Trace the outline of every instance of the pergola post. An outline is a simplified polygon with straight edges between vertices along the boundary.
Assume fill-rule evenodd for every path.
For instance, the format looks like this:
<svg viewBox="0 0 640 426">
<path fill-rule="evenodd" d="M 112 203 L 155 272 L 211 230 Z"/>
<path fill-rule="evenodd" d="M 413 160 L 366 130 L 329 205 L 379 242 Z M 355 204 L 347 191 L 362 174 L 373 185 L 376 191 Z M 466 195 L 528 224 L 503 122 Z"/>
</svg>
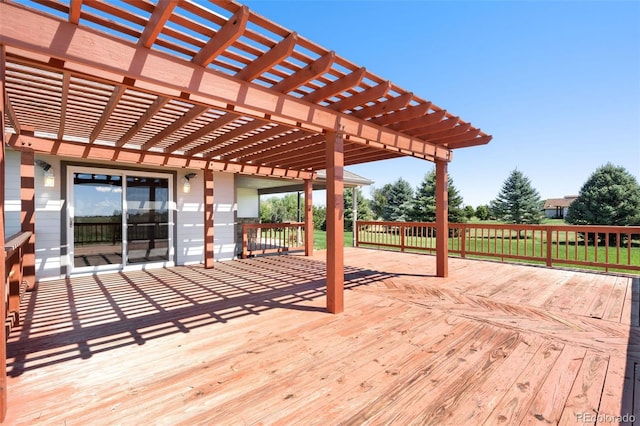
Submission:
<svg viewBox="0 0 640 426">
<path fill-rule="evenodd" d="M 448 190 L 447 161 L 436 160 L 436 243 L 436 262 L 437 266 L 436 275 L 439 277 L 448 277 Z"/>
<path fill-rule="evenodd" d="M 326 194 L 327 216 L 327 310 L 332 313 L 341 313 L 344 308 L 344 200 L 343 194 L 344 190 L 344 174 L 343 170 L 344 160 L 344 142 L 341 134 L 334 132 L 326 132 L 326 171 L 327 179 Z"/>
<path fill-rule="evenodd" d="M 312 194 L 313 190 L 312 179 L 305 179 L 304 184 L 305 220 L 305 256 L 313 256 L 314 238 L 313 204 Z"/>
<path fill-rule="evenodd" d="M 35 156 L 33 150 L 21 150 L 20 180 L 21 184 L 20 190 L 21 204 L 21 230 L 31 232 L 30 238 L 23 250 L 23 280 L 27 282 L 27 290 L 35 290 Z"/>
<path fill-rule="evenodd" d="M 205 256 L 204 263 L 206 269 L 213 269 L 215 260 L 214 255 L 214 175 L 212 169 L 205 169 L 204 172 L 204 235 Z"/>
<path fill-rule="evenodd" d="M 1 322 L 0 331 L 0 422 L 4 421 L 7 409 L 6 343 L 7 337 L 4 324 L 6 317 L 6 309 L 5 302 L 7 270 L 6 272 L 5 230 L 5 154 L 5 146 L 6 140 L 4 131 L 5 125 L 5 47 L 0 44 L 0 131 L 0 163 L 0 177 L 2 177 L 0 185 L 0 242 L 3 244 L 0 247 L 0 277 L 2 285 L 0 287 L 0 293 L 3 299 L 0 303 L 0 318 Z"/>
</svg>

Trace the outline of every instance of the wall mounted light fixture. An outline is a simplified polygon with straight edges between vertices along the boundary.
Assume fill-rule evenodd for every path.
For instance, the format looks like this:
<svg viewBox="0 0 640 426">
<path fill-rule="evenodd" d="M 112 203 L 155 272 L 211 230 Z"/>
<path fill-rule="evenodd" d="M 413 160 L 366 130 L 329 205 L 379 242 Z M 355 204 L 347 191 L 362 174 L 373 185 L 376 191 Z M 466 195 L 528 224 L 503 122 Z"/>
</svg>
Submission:
<svg viewBox="0 0 640 426">
<path fill-rule="evenodd" d="M 184 176 L 183 187 L 183 192 L 185 193 L 189 193 L 191 188 L 190 181 L 192 179 L 196 177 L 198 175 L 195 173 L 189 173 Z"/>
<path fill-rule="evenodd" d="M 48 163 L 42 160 L 35 160 L 35 164 L 42 168 L 44 171 L 44 183 L 43 181 L 44 187 L 50 188 L 55 186 L 55 177 L 52 166 Z"/>
</svg>

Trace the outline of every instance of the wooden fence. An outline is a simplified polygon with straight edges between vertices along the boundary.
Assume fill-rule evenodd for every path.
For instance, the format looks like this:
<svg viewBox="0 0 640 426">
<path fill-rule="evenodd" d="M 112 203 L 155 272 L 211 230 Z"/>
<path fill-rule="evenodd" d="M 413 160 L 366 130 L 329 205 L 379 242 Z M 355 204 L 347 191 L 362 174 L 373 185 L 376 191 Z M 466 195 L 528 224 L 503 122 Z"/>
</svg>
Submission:
<svg viewBox="0 0 640 426">
<path fill-rule="evenodd" d="M 636 273 L 640 273 L 640 226 L 631 227 L 601 226 L 482 224 L 469 224 L 449 223 L 449 253 L 458 256 L 540 263 L 550 266 L 570 266 Z M 357 246 L 380 247 L 397 250 L 435 253 L 435 240 L 436 227 L 435 223 L 410 222 L 380 222 L 358 221 L 354 238 Z"/>
</svg>

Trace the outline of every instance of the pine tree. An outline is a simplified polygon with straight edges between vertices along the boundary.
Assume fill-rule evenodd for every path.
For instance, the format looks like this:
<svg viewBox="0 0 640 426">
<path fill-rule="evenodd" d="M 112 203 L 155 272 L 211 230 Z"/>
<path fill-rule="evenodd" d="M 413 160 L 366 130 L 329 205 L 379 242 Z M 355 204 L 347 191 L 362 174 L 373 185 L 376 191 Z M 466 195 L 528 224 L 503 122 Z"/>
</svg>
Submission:
<svg viewBox="0 0 640 426">
<path fill-rule="evenodd" d="M 410 214 L 411 220 L 422 222 L 435 222 L 436 218 L 436 202 L 435 198 L 436 176 L 435 169 L 426 174 L 421 184 L 417 189 Z M 449 222 L 458 223 L 462 223 L 466 222 L 466 216 L 462 207 L 463 199 L 454 185 L 450 175 L 448 178 L 448 218 Z"/>
<path fill-rule="evenodd" d="M 405 221 L 409 220 L 409 212 L 411 207 L 413 196 L 413 190 L 410 184 L 400 177 L 395 183 L 384 185 L 383 188 L 374 190 L 373 195 L 372 209 L 377 216 L 385 221 Z"/>
<path fill-rule="evenodd" d="M 538 224 L 542 222 L 543 218 L 543 202 L 540 197 L 538 192 L 533 188 L 529 179 L 516 169 L 512 171 L 505 181 L 501 190 L 496 199 L 491 201 L 490 206 L 493 215 L 498 219 L 508 223 L 521 224 Z"/>
<path fill-rule="evenodd" d="M 569 207 L 566 218 L 567 223 L 579 225 L 611 225 L 615 226 L 640 225 L 640 186 L 634 177 L 622 167 L 618 167 L 608 163 L 595 171 L 580 189 L 579 195 Z"/>
</svg>

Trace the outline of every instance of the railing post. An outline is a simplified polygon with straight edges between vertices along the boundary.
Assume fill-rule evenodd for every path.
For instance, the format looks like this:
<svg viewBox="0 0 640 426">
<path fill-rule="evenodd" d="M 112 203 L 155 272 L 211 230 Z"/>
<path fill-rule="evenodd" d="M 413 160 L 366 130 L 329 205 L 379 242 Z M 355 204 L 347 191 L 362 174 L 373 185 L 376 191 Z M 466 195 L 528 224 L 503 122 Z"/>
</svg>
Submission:
<svg viewBox="0 0 640 426">
<path fill-rule="evenodd" d="M 461 227 L 462 227 L 461 248 L 461 258 L 465 258 L 466 254 L 466 238 L 467 228 L 466 224 L 462 224 Z"/>
<path fill-rule="evenodd" d="M 404 252 L 405 250 L 405 235 L 406 229 L 404 224 L 400 224 L 400 230 L 399 228 L 400 234 L 400 242 L 401 252 Z"/>
<path fill-rule="evenodd" d="M 247 224 L 242 224 L 242 259 L 247 258 L 248 254 L 248 229 Z"/>
<path fill-rule="evenodd" d="M 546 253 L 546 264 L 548 267 L 552 267 L 552 229 L 550 226 L 546 226 L 546 242 L 547 246 Z"/>
</svg>

